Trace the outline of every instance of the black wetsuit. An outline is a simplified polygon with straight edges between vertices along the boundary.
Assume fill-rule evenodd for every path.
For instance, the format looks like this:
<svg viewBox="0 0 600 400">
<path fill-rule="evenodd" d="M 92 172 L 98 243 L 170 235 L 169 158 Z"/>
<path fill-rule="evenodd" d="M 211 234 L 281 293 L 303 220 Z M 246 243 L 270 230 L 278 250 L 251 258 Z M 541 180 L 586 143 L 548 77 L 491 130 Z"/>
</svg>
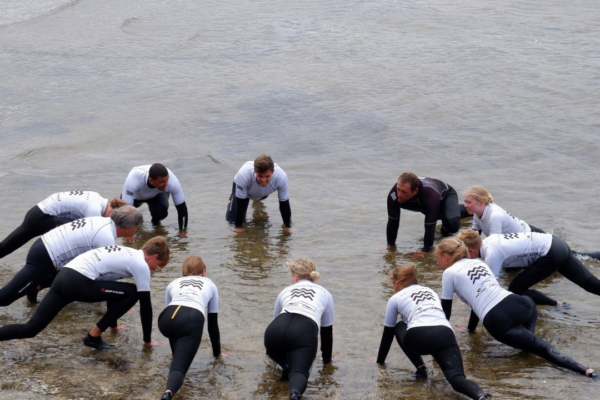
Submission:
<svg viewBox="0 0 600 400">
<path fill-rule="evenodd" d="M 250 199 L 248 198 L 243 199 L 239 198 L 235 195 L 236 191 L 236 183 L 233 181 L 232 189 L 227 206 L 226 215 L 226 220 L 230 223 L 234 224 L 236 228 L 241 228 L 246 219 L 247 210 Z M 279 201 L 279 207 L 284 225 L 288 228 L 292 226 L 290 201 L 289 200 Z M 265 199 L 269 196 L 265 196 L 259 200 Z"/>
<path fill-rule="evenodd" d="M 388 220 L 386 233 L 388 245 L 395 245 L 400 223 L 401 209 L 420 212 L 425 215 L 424 225 L 425 229 L 423 251 L 429 251 L 433 248 L 436 222 L 442 220 L 442 234 L 446 236 L 458 232 L 460 225 L 460 219 L 469 216 L 463 205 L 458 205 L 458 196 L 455 190 L 449 185 L 439 180 L 431 178 L 421 178 L 417 194 L 402 204 L 397 201 L 397 182 L 392 188 L 387 197 Z"/>
<path fill-rule="evenodd" d="M 317 353 L 319 328 L 316 323 L 308 317 L 299 314 L 283 312 L 272 321 L 265 331 L 264 340 L 267 355 L 280 365 L 289 379 L 289 387 L 290 393 L 302 394 L 306 390 L 308 379 L 313 362 Z M 321 328 L 321 350 L 324 363 L 331 363 L 333 338 L 332 333 L 332 326 Z"/>
<path fill-rule="evenodd" d="M 151 221 L 153 225 L 157 225 L 168 216 L 169 200 L 169 193 L 165 192 L 161 192 L 154 197 L 149 199 L 141 200 L 135 199 L 133 205 L 134 207 L 138 208 L 145 203 L 147 204 L 151 215 Z M 188 212 L 186 203 L 184 202 L 175 206 L 178 213 L 178 220 L 179 230 L 186 230 L 188 222 Z"/>
<path fill-rule="evenodd" d="M 152 317 L 152 309 L 150 292 L 138 292 L 135 284 L 122 282 L 93 280 L 70 268 L 65 267 L 60 270 L 53 283 L 50 290 L 40 303 L 32 317 L 27 323 L 6 325 L 0 328 L 0 341 L 13 339 L 32 338 L 42 331 L 56 316 L 65 306 L 74 301 L 87 302 L 107 302 L 107 311 L 96 326 L 104 331 L 109 327 L 116 327 L 118 318 L 125 314 L 139 299 L 144 341 L 149 343 L 151 339 Z"/>
<path fill-rule="evenodd" d="M 509 284 L 508 290 L 516 294 L 523 294 L 533 299 L 536 304 L 541 305 L 556 305 L 557 301 L 544 294 L 537 290 L 530 289 L 530 287 L 552 275 L 555 271 L 589 292 L 600 296 L 600 280 L 593 275 L 582 263 L 571 250 L 567 243 L 555 236 L 552 236 L 552 244 L 547 254 L 539 258 L 531 264 Z"/>
<path fill-rule="evenodd" d="M 491 309 L 484 318 L 483 324 L 493 338 L 500 342 L 521 350 L 537 355 L 556 365 L 584 375 L 588 368 L 577 362 L 568 356 L 560 352 L 545 340 L 535 335 L 535 328 L 537 321 L 537 310 L 535 304 L 531 298 L 514 294 L 510 294 Z M 471 312 L 468 328 L 470 332 L 474 331 L 479 321 L 475 313 Z M 452 300 L 442 300 L 442 306 L 448 319 L 450 319 L 452 304 Z"/>
<path fill-rule="evenodd" d="M 0 289 L 0 306 L 7 306 L 23 296 L 28 295 L 29 300 L 35 303 L 38 290 L 37 289 L 38 285 L 42 289 L 50 286 L 57 273 L 56 269 L 41 238 L 38 238 L 31 246 L 27 256 L 25 265 L 9 282 Z"/>
<path fill-rule="evenodd" d="M 161 333 L 168 338 L 173 356 L 166 387 L 174 396 L 181 387 L 185 376 L 196 354 L 201 342 L 204 323 L 205 321 L 204 315 L 198 310 L 194 308 L 184 306 L 170 305 L 163 310 L 158 319 L 158 326 Z M 214 357 L 218 357 L 221 352 L 217 313 L 208 313 L 208 331 L 211 342 Z"/>
<path fill-rule="evenodd" d="M 0 258 L 2 258 L 18 249 L 35 237 L 40 236 L 61 225 L 74 220 L 74 218 L 70 218 L 58 217 L 45 213 L 36 205 L 29 210 L 26 215 L 22 224 L 4 239 L 0 244 Z"/>
<path fill-rule="evenodd" d="M 400 321 L 395 328 L 385 326 L 378 354 L 377 363 L 384 364 L 394 336 L 406 355 L 418 371 L 425 365 L 421 355 L 432 355 L 442 370 L 447 380 L 454 390 L 473 399 L 478 399 L 485 395 L 479 386 L 465 377 L 462 356 L 453 331 L 446 326 L 428 326 L 408 328 L 406 322 Z"/>
</svg>

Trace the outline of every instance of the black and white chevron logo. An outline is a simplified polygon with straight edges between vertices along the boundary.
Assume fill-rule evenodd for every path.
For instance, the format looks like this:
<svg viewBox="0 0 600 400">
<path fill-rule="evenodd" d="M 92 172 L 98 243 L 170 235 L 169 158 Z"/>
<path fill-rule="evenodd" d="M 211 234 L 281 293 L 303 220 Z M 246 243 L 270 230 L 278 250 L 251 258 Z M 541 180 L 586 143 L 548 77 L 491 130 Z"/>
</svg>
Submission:
<svg viewBox="0 0 600 400">
<path fill-rule="evenodd" d="M 84 219 L 80 219 L 72 222 L 71 223 L 72 230 L 78 229 L 83 227 L 86 225 L 86 221 Z"/>
<path fill-rule="evenodd" d="M 468 275 L 471 280 L 472 280 L 473 284 L 479 279 L 486 276 L 491 276 L 491 275 L 487 269 L 483 266 L 479 265 L 470 270 L 469 269 Z"/>
<path fill-rule="evenodd" d="M 411 298 L 415 301 L 417 305 L 421 302 L 423 301 L 430 300 L 435 300 L 435 298 L 432 293 L 425 291 L 422 291 L 411 294 Z"/>
<path fill-rule="evenodd" d="M 516 239 L 520 236 L 519 235 L 518 233 L 511 233 L 509 234 L 505 234 L 503 235 L 504 239 L 508 239 L 506 240 L 512 239 Z"/>
<path fill-rule="evenodd" d="M 204 283 L 205 282 L 193 279 L 189 279 L 185 280 L 182 280 L 180 283 L 180 288 L 182 288 L 186 286 L 190 286 L 195 287 L 201 290 L 202 290 Z"/>
<path fill-rule="evenodd" d="M 72 195 L 74 196 L 78 195 L 82 195 L 85 193 L 82 191 L 72 191 L 68 193 L 70 194 L 68 195 Z"/>
<path fill-rule="evenodd" d="M 104 249 L 109 253 L 113 252 L 114 251 L 121 251 L 121 248 L 118 246 L 106 246 Z"/>
<path fill-rule="evenodd" d="M 312 300 L 315 294 L 315 291 L 311 289 L 293 289 L 291 292 L 291 296 L 292 298 L 297 297 L 303 297 Z"/>
</svg>

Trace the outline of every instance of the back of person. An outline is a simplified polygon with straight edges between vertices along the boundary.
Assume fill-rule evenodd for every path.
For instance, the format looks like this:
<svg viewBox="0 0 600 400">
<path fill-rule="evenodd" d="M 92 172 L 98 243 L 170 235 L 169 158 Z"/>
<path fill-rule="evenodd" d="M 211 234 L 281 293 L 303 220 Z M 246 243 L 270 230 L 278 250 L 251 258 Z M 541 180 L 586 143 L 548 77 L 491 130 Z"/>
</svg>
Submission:
<svg viewBox="0 0 600 400">
<path fill-rule="evenodd" d="M 414 284 L 401 290 L 391 297 L 387 306 L 385 326 L 395 327 L 396 323 L 396 315 L 400 314 L 403 321 L 407 324 L 408 329 L 416 327 L 429 326 L 446 326 L 452 329 L 450 323 L 446 318 L 437 295 L 432 289 L 416 284 Z M 393 309 L 397 309 L 397 313 L 393 313 Z"/>
<path fill-rule="evenodd" d="M 493 234 L 483 240 L 480 252 L 482 258 L 494 273 L 497 278 L 500 268 L 518 268 L 527 267 L 541 257 L 547 254 L 552 243 L 552 234 L 530 232 L 527 233 Z"/>
<path fill-rule="evenodd" d="M 530 226 L 525 222 L 512 215 L 496 204 L 491 202 L 490 204 L 486 205 L 482 216 L 480 219 L 475 213 L 473 216 L 473 223 L 472 228 L 475 230 L 480 230 L 487 236 L 499 233 L 524 233 L 531 232 Z"/>
<path fill-rule="evenodd" d="M 52 230 L 42 236 L 42 240 L 55 267 L 59 269 L 80 254 L 92 249 L 100 247 L 114 245 L 116 238 L 116 229 L 111 219 L 103 217 L 91 217 L 79 219 L 63 225 Z"/>
<path fill-rule="evenodd" d="M 64 218 L 76 219 L 95 216 L 101 216 L 106 208 L 108 201 L 95 192 L 89 191 L 71 191 L 55 193 L 37 204 L 44 213 Z"/>
</svg>

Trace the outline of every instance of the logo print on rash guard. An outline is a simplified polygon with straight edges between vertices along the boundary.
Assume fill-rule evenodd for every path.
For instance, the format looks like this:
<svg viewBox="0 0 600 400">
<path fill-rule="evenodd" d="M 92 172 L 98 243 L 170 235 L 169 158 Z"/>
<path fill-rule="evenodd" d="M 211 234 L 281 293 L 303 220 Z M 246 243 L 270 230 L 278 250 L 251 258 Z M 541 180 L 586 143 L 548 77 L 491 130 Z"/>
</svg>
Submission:
<svg viewBox="0 0 600 400">
<path fill-rule="evenodd" d="M 421 302 L 427 300 L 435 300 L 434 296 L 429 292 L 424 291 L 420 291 L 412 294 L 411 297 L 416 303 L 417 305 Z"/>
<path fill-rule="evenodd" d="M 291 292 L 291 296 L 292 298 L 297 297 L 302 297 L 307 298 L 311 300 L 313 300 L 314 294 L 315 296 L 315 291 L 311 289 L 293 289 Z"/>
<path fill-rule="evenodd" d="M 503 237 L 503 238 L 507 240 L 511 239 L 515 239 L 519 238 L 519 234 L 517 233 L 512 233 L 508 234 L 504 234 Z"/>
<path fill-rule="evenodd" d="M 82 192 L 84 191 L 72 191 L 68 193 L 70 194 L 68 195 L 74 195 L 72 196 L 81 195 L 85 194 Z"/>
<path fill-rule="evenodd" d="M 114 251 L 121 251 L 121 248 L 118 246 L 106 246 L 104 249 L 109 253 L 113 252 Z"/>
<path fill-rule="evenodd" d="M 72 230 L 78 229 L 84 227 L 86 224 L 85 220 L 81 219 L 74 221 L 71 224 Z"/>
<path fill-rule="evenodd" d="M 195 280 L 194 279 L 190 279 L 188 280 L 182 280 L 180 283 L 180 288 L 182 288 L 186 286 L 190 286 L 195 287 L 201 290 L 203 289 L 204 282 Z"/>
<path fill-rule="evenodd" d="M 481 266 L 477 266 L 469 271 L 468 274 L 469 278 L 472 280 L 473 284 L 479 279 L 486 276 L 491 276 L 491 274 L 487 271 L 485 267 Z"/>
</svg>

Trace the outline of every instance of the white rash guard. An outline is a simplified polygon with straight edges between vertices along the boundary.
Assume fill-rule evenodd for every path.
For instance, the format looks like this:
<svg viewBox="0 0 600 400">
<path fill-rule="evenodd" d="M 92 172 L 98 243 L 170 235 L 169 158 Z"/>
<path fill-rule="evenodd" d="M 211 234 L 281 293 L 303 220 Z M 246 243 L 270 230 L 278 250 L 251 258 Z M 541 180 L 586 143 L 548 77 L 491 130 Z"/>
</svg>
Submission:
<svg viewBox="0 0 600 400">
<path fill-rule="evenodd" d="M 408 329 L 427 326 L 446 326 L 453 329 L 446 317 L 437 294 L 430 288 L 415 284 L 401 290 L 389 299 L 386 310 L 384 326 L 389 327 L 396 327 L 398 314 L 400 314 L 403 320 L 407 325 Z"/>
<path fill-rule="evenodd" d="M 71 191 L 69 192 L 62 192 L 56 193 L 41 201 L 37 205 L 44 213 L 58 217 L 74 219 L 89 217 L 100 216 L 106 211 L 108 200 L 100 196 L 98 193 L 90 191 Z"/>
<path fill-rule="evenodd" d="M 186 276 L 173 280 L 167 287 L 165 295 L 165 306 L 175 305 L 179 305 L 197 309 L 206 317 L 206 313 L 218 313 L 218 291 L 216 285 L 209 278 L 198 276 Z"/>
<path fill-rule="evenodd" d="M 308 280 L 302 280 L 292 285 L 287 287 L 280 292 L 276 301 L 274 313 L 274 319 L 282 312 L 294 313 L 302 315 L 312 319 L 316 323 L 318 327 L 328 327 L 332 325 L 334 316 L 333 298 L 329 292 L 321 286 Z"/>
<path fill-rule="evenodd" d="M 530 226 L 525 222 L 513 216 L 494 203 L 486 205 L 480 219 L 475 213 L 473 217 L 472 229 L 477 230 L 481 230 L 487 237 L 493 234 L 508 233 L 524 233 L 531 232 Z"/>
<path fill-rule="evenodd" d="M 130 172 L 125 181 L 122 193 L 122 199 L 130 204 L 133 204 L 134 200 L 148 200 L 163 192 L 156 188 L 151 188 L 148 186 L 149 170 L 151 165 L 146 165 L 144 166 L 134 167 Z M 174 204 L 177 205 L 182 204 L 185 200 L 183 191 L 180 183 L 175 175 L 167 168 L 169 178 L 168 183 L 164 192 L 170 193 L 172 195 Z"/>
<path fill-rule="evenodd" d="M 483 240 L 480 250 L 481 257 L 490 268 L 497 278 L 501 268 L 515 268 L 526 267 L 547 254 L 552 244 L 552 234 L 530 232 L 528 233 L 493 234 Z"/>
<path fill-rule="evenodd" d="M 278 192 L 279 201 L 284 201 L 289 200 L 288 185 L 288 178 L 286 173 L 276 164 L 275 165 L 273 174 L 269 183 L 266 187 L 261 187 L 256 180 L 254 169 L 254 161 L 247 161 L 240 169 L 237 173 L 234 179 L 236 186 L 235 196 L 241 199 L 248 198 L 254 200 L 261 199 L 276 191 Z"/>
</svg>

